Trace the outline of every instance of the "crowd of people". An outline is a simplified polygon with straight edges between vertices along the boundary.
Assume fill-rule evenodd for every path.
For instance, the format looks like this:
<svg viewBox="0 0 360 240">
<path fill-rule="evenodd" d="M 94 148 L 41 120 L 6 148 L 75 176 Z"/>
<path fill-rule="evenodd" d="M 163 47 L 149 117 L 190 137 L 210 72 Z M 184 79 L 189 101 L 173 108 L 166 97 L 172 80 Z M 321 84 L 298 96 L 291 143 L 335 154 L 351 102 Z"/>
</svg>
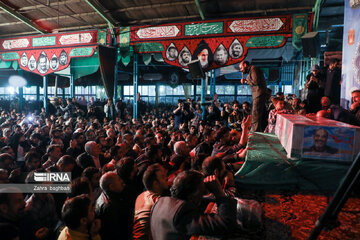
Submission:
<svg viewBox="0 0 360 240">
<path fill-rule="evenodd" d="M 0 183 L 33 183 L 35 173 L 72 172 L 71 193 L 22 193 L 15 189 L 1 188 L 0 193 L 0 239 L 90 239 L 187 239 L 193 236 L 205 236 L 219 237 L 250 234 L 261 228 L 261 206 L 255 202 L 239 203 L 239 190 L 235 188 L 234 174 L 242 166 L 247 150 L 247 144 L 250 128 L 254 128 L 254 110 L 250 103 L 237 101 L 221 104 L 218 100 L 206 105 L 203 119 L 203 105 L 190 99 L 179 100 L 177 106 L 172 109 L 166 106 L 151 109 L 144 106 L 139 119 L 131 119 L 131 108 L 120 100 L 114 104 L 111 98 L 103 105 L 91 98 L 88 103 L 83 97 L 79 99 L 67 99 L 65 104 L 61 99 L 52 102 L 47 113 L 44 109 L 39 113 L 19 113 L 14 110 L 1 112 L 0 119 Z M 277 113 L 314 114 L 353 124 L 360 125 L 360 89 L 352 92 L 353 102 L 349 110 L 342 109 L 339 105 L 333 104 L 328 96 L 321 97 L 317 111 L 309 111 L 309 104 L 314 107 L 311 102 L 301 100 L 292 94 L 285 96 L 280 91 L 273 97 L 269 88 L 259 102 L 265 101 L 265 108 L 256 117 L 256 130 L 260 126 L 267 126 L 265 132 L 274 133 Z M 239 208 L 248 209 L 247 219 L 239 212 Z M 249 72 L 258 71 L 245 64 Z M 253 87 L 259 87 L 253 81 Z"/>
</svg>

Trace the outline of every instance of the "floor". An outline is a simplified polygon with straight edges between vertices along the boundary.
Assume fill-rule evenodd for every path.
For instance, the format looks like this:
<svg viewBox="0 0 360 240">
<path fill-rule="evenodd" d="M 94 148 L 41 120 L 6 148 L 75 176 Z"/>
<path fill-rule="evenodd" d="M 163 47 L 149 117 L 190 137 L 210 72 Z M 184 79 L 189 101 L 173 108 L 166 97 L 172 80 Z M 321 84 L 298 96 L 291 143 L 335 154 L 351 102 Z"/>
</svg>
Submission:
<svg viewBox="0 0 360 240">
<path fill-rule="evenodd" d="M 306 193 L 299 193 L 295 194 L 283 193 L 274 194 L 262 193 L 257 192 L 251 194 L 250 198 L 258 200 L 261 204 L 265 212 L 264 223 L 264 230 L 259 239 L 275 239 L 273 240 L 291 239 L 300 240 L 307 239 L 315 225 L 315 223 L 324 212 L 331 198 L 324 195 L 317 195 Z M 338 216 L 341 225 L 328 232 L 322 231 L 318 239 L 335 240 L 349 240 L 360 239 L 360 196 L 357 194 L 350 197 Z"/>
</svg>

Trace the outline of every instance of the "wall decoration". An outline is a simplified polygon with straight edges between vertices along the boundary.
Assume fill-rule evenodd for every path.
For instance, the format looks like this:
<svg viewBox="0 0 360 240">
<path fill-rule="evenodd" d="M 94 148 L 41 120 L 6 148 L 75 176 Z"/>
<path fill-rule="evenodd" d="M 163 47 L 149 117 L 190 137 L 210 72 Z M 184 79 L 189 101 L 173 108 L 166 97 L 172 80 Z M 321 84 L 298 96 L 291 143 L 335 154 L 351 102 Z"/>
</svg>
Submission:
<svg viewBox="0 0 360 240">
<path fill-rule="evenodd" d="M 176 37 L 180 31 L 178 27 L 174 25 L 172 25 L 170 26 L 153 27 L 143 28 L 137 30 L 136 34 L 139 39 L 161 38 L 163 38 Z"/>
<path fill-rule="evenodd" d="M 172 24 L 166 24 L 154 27 L 150 26 L 140 26 L 130 27 L 130 46 L 135 46 L 134 51 L 140 53 L 152 53 L 161 52 L 163 56 L 164 61 L 171 65 L 188 68 L 187 67 L 191 54 L 191 60 L 200 59 L 203 69 L 206 71 L 216 68 L 237 63 L 245 58 L 249 48 L 273 48 L 282 47 L 288 38 L 292 36 L 292 32 L 293 15 L 283 15 L 279 16 L 254 17 L 246 18 L 237 18 L 218 20 L 197 21 Z M 307 29 L 312 30 L 312 21 L 313 14 L 308 14 L 306 19 Z M 159 47 L 146 49 L 142 46 L 148 44 L 162 44 L 163 50 Z M 179 51 L 176 59 L 170 55 L 169 51 L 173 46 Z M 200 45 L 204 46 L 207 45 L 206 50 L 198 51 Z M 120 36 L 118 39 L 119 44 L 121 45 Z M 172 50 L 175 56 L 176 51 Z M 222 57 L 226 58 L 223 61 Z M 217 50 L 220 54 L 218 55 Z"/>
<path fill-rule="evenodd" d="M 360 25 L 360 7 L 356 7 L 356 1 L 352 0 L 345 0 L 344 19 L 343 40 L 342 63 L 342 73 L 341 96 L 341 106 L 348 109 L 351 104 L 351 94 L 352 90 L 356 89 L 360 89 L 360 37 L 359 33 Z"/>
<path fill-rule="evenodd" d="M 184 67 L 186 67 L 191 60 L 191 53 L 189 49 L 188 49 L 186 45 L 185 44 L 180 52 L 178 59 L 180 65 Z"/>
<path fill-rule="evenodd" d="M 178 56 L 178 50 L 174 44 L 172 42 L 167 49 L 166 52 L 166 56 L 167 60 L 172 61 L 176 60 L 176 59 Z"/>
<path fill-rule="evenodd" d="M 5 40 L 3 41 L 1 45 L 3 49 L 10 50 L 12 49 L 25 48 L 29 46 L 29 40 L 26 38 L 19 38 L 21 39 Z"/>
<path fill-rule="evenodd" d="M 190 24 L 186 24 L 185 27 L 185 35 L 188 36 L 195 36 L 213 34 L 219 34 L 223 33 L 223 22 L 210 22 L 208 23 Z"/>
<path fill-rule="evenodd" d="M 89 43 L 92 41 L 93 37 L 91 33 L 75 33 L 77 34 L 62 35 L 59 39 L 59 43 L 62 45 L 71 45 L 85 43 Z"/>
<path fill-rule="evenodd" d="M 20 58 L 18 53 L 16 52 L 4 52 L 6 53 L 2 53 L 1 56 L 2 60 L 6 61 L 7 60 L 16 60 Z"/>
<path fill-rule="evenodd" d="M 229 48 L 229 53 L 230 57 L 234 58 L 232 59 L 237 59 L 241 57 L 243 54 L 243 48 L 241 44 L 238 39 L 234 39 L 234 40 L 231 44 Z"/>
<path fill-rule="evenodd" d="M 293 29 L 292 40 L 292 44 L 297 50 L 301 50 L 302 48 L 302 43 L 301 38 L 307 31 L 308 14 L 294 14 L 293 17 Z"/>
<path fill-rule="evenodd" d="M 228 56 L 229 56 L 227 49 L 225 48 L 223 44 L 220 44 L 216 50 L 214 54 L 214 61 L 217 65 L 221 66 L 226 64 L 228 60 Z"/>
<path fill-rule="evenodd" d="M 51 70 L 56 71 L 57 71 L 57 70 L 59 66 L 59 60 L 55 53 L 54 53 L 52 57 L 51 56 L 50 65 Z"/>
<path fill-rule="evenodd" d="M 248 40 L 245 45 L 245 47 L 276 47 L 282 44 L 284 40 L 284 36 L 261 36 L 259 37 L 253 37 Z"/>
<path fill-rule="evenodd" d="M 28 58 L 25 52 L 24 52 L 21 57 L 20 62 L 21 66 L 26 67 L 28 63 Z"/>
<path fill-rule="evenodd" d="M 202 40 L 196 47 L 193 53 L 192 58 L 193 60 L 198 59 L 200 60 L 200 64 L 203 69 L 205 69 L 209 67 L 212 64 L 213 60 L 213 53 L 211 49 L 206 41 Z"/>
<path fill-rule="evenodd" d="M 43 50 L 38 58 L 37 65 L 37 69 L 39 73 L 44 74 L 49 70 L 50 65 L 49 60 L 45 52 Z"/>
<path fill-rule="evenodd" d="M 29 58 L 28 68 L 30 71 L 34 71 L 36 68 L 36 60 L 34 56 L 35 55 L 31 55 L 30 60 Z"/>
<path fill-rule="evenodd" d="M 51 36 L 47 37 L 42 37 L 36 38 L 32 38 L 32 45 L 33 47 L 50 46 L 55 46 L 56 44 L 56 36 Z"/>
<path fill-rule="evenodd" d="M 276 31 L 278 31 L 284 24 L 284 22 L 279 18 L 263 18 L 261 19 L 253 19 L 239 20 L 235 20 L 231 23 L 229 27 L 231 31 L 235 33 L 252 32 Z"/>
<path fill-rule="evenodd" d="M 74 54 L 70 55 L 76 48 L 56 48 L 41 50 L 40 49 L 32 50 L 21 51 L 20 53 L 22 57 L 18 60 L 21 69 L 42 75 L 46 75 L 50 73 L 62 70 L 68 67 L 71 58 L 78 57 L 87 57 L 92 56 L 95 50 L 95 47 L 91 47 L 91 52 L 88 50 L 84 52 L 82 49 L 75 51 L 75 53 L 80 53 L 82 52 L 87 55 L 79 55 L 75 56 Z M 25 65 L 25 61 L 24 56 L 30 57 Z"/>
</svg>

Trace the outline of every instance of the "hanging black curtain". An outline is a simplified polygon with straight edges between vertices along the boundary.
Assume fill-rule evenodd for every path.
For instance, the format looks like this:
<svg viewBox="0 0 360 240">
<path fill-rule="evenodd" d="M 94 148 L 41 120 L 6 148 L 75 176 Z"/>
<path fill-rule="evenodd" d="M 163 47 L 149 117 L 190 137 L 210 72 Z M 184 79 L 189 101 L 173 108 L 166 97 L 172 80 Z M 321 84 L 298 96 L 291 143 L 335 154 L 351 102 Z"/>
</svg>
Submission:
<svg viewBox="0 0 360 240">
<path fill-rule="evenodd" d="M 106 94 L 108 98 L 113 98 L 114 92 L 115 71 L 116 57 L 117 52 L 115 47 L 107 47 L 100 45 L 98 47 L 98 51 L 100 70 L 102 80 L 105 90 Z"/>
</svg>

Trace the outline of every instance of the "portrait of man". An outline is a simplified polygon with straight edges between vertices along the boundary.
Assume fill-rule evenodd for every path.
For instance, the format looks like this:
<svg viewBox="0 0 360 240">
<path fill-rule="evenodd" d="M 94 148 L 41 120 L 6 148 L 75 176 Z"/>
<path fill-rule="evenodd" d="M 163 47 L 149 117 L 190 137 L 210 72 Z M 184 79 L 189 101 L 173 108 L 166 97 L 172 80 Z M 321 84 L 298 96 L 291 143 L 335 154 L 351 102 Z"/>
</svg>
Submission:
<svg viewBox="0 0 360 240">
<path fill-rule="evenodd" d="M 36 60 L 34 56 L 32 55 L 29 60 L 28 65 L 28 67 L 30 71 L 34 71 L 36 68 Z"/>
<path fill-rule="evenodd" d="M 170 61 L 174 61 L 178 56 L 178 50 L 172 42 L 167 49 L 166 54 L 166 58 Z"/>
<path fill-rule="evenodd" d="M 66 50 L 62 50 L 61 54 L 60 52 L 59 60 L 59 64 L 63 66 L 65 66 L 68 62 L 68 57 L 65 51 Z"/>
<path fill-rule="evenodd" d="M 213 54 L 210 48 L 207 43 L 203 40 L 198 44 L 198 45 L 193 54 L 192 58 L 195 60 L 195 59 L 199 59 L 202 67 L 204 69 L 210 66 L 213 60 Z"/>
<path fill-rule="evenodd" d="M 187 66 L 188 64 L 191 60 L 191 54 L 189 50 L 185 45 L 181 51 L 180 52 L 179 57 L 178 61 L 179 59 L 179 64 L 183 66 Z"/>
<path fill-rule="evenodd" d="M 24 52 L 21 57 L 20 62 L 21 66 L 26 67 L 28 63 L 28 58 L 25 52 Z"/>
<path fill-rule="evenodd" d="M 54 54 L 51 59 L 50 64 L 50 68 L 54 71 L 58 68 L 59 64 L 59 62 L 57 56 Z"/>
<path fill-rule="evenodd" d="M 41 73 L 43 74 L 47 72 L 49 68 L 49 61 L 45 52 L 43 51 L 40 55 L 38 59 L 37 66 L 37 70 Z"/>
<path fill-rule="evenodd" d="M 304 148 L 303 150 L 304 154 L 309 155 L 323 155 L 334 154 L 338 153 L 339 149 L 327 145 L 329 134 L 327 130 L 323 128 L 319 128 L 314 131 L 313 138 L 313 145 L 308 148 Z"/>
<path fill-rule="evenodd" d="M 217 65 L 224 65 L 228 60 L 228 54 L 227 50 L 223 44 L 220 44 L 218 48 L 216 50 L 214 54 L 214 60 Z"/>
<path fill-rule="evenodd" d="M 243 53 L 243 48 L 241 44 L 238 40 L 239 39 L 235 39 L 231 45 L 230 46 L 229 50 L 229 54 L 233 59 L 237 59 L 241 57 Z"/>
</svg>

